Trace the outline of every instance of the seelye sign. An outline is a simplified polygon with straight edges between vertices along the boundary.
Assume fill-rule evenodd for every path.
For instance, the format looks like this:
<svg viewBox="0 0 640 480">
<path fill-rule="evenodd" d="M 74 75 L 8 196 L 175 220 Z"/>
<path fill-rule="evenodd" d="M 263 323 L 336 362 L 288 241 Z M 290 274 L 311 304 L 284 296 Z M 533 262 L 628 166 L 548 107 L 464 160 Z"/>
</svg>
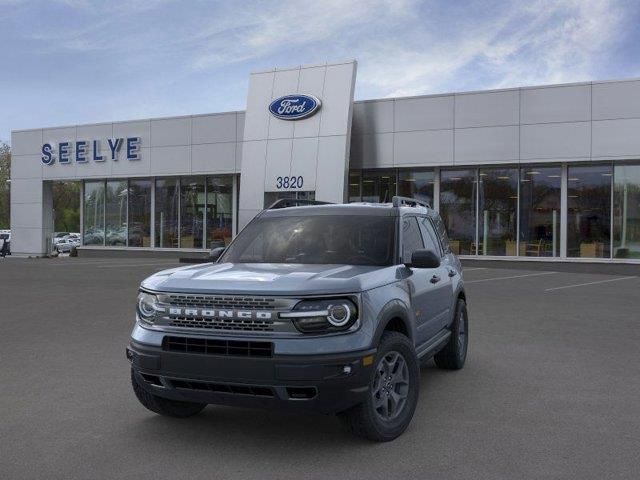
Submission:
<svg viewBox="0 0 640 480">
<path fill-rule="evenodd" d="M 77 163 L 86 163 L 90 161 L 99 162 L 104 162 L 108 156 L 113 161 L 118 161 L 118 154 L 124 147 L 127 160 L 133 161 L 140 160 L 141 156 L 140 151 L 140 145 L 141 141 L 140 137 L 129 137 L 125 138 L 110 138 L 106 139 L 107 150 L 102 151 L 103 141 L 99 140 L 88 141 L 84 140 L 61 142 L 57 144 L 47 143 L 43 144 L 41 150 L 42 155 L 41 160 L 44 165 L 52 165 L 57 161 L 61 164 L 70 164 L 73 160 Z"/>
<path fill-rule="evenodd" d="M 284 120 L 300 120 L 314 115 L 321 108 L 321 101 L 316 97 L 312 95 L 302 94 L 297 94 L 293 95 L 287 95 L 276 99 L 269 104 L 269 112 L 275 117 Z"/>
</svg>

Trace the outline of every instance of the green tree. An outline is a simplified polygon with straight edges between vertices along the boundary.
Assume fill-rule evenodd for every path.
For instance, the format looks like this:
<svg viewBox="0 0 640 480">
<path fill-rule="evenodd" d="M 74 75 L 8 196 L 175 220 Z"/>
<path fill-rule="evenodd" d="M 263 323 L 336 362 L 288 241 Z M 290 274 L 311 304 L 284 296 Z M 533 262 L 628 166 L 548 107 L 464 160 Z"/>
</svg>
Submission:
<svg viewBox="0 0 640 480">
<path fill-rule="evenodd" d="M 10 177 L 11 155 L 11 151 L 10 147 L 7 143 L 0 141 L 0 229 L 6 229 L 10 228 L 10 185 L 9 181 Z"/>
<path fill-rule="evenodd" d="M 55 218 L 54 227 L 55 231 L 80 232 L 80 182 L 54 182 L 52 186 L 53 200 L 53 205 Z"/>
</svg>

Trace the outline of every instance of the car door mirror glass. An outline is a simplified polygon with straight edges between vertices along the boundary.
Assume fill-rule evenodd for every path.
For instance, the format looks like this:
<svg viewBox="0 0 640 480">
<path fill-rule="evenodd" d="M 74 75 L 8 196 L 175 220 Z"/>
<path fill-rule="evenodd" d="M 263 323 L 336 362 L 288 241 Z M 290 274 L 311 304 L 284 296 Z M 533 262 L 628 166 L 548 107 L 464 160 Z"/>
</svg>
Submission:
<svg viewBox="0 0 640 480">
<path fill-rule="evenodd" d="M 440 256 L 431 250 L 425 249 L 420 249 L 414 251 L 411 258 L 411 263 L 405 265 L 411 268 L 437 268 L 440 266 L 441 262 Z"/>
</svg>

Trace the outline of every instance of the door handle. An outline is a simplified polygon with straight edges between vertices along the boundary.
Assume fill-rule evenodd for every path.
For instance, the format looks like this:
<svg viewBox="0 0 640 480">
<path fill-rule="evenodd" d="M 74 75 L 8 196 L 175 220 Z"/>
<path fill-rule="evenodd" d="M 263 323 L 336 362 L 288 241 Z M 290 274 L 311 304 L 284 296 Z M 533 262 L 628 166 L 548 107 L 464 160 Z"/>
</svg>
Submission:
<svg viewBox="0 0 640 480">
<path fill-rule="evenodd" d="M 433 275 L 430 280 L 430 283 L 434 284 L 439 282 L 442 279 L 438 276 L 436 275 Z"/>
<path fill-rule="evenodd" d="M 450 269 L 448 272 L 448 276 L 451 277 L 455 277 L 453 276 L 457 275 L 457 271 L 453 269 Z"/>
</svg>

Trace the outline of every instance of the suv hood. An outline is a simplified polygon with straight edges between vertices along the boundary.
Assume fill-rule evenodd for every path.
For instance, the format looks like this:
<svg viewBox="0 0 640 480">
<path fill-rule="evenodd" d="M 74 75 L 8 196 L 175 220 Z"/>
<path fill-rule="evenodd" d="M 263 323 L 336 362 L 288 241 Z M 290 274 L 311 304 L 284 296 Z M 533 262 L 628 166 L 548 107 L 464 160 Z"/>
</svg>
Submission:
<svg viewBox="0 0 640 480">
<path fill-rule="evenodd" d="M 356 293 L 387 284 L 396 280 L 397 266 L 388 267 L 372 266 L 295 264 L 244 264 L 223 263 L 219 264 L 202 264 L 162 271 L 144 280 L 141 287 L 156 291 L 188 293 L 257 294 L 264 295 L 303 295 Z"/>
</svg>

